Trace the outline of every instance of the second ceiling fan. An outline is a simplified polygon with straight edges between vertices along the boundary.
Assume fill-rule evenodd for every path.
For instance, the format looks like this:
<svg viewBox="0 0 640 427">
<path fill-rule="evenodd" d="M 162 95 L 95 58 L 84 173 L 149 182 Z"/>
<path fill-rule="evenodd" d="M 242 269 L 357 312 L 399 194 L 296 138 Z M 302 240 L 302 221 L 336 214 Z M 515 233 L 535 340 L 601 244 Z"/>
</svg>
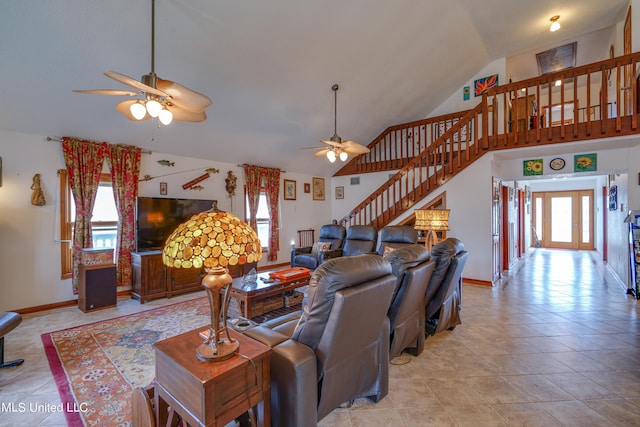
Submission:
<svg viewBox="0 0 640 427">
<path fill-rule="evenodd" d="M 335 84 L 331 87 L 334 92 L 334 135 L 328 140 L 322 140 L 320 141 L 330 146 L 325 148 L 321 147 L 322 148 L 313 155 L 318 156 L 326 156 L 331 163 L 335 162 L 336 158 L 340 158 L 341 161 L 346 161 L 350 154 L 356 156 L 362 154 L 368 153 L 370 149 L 356 142 L 349 140 L 343 141 L 341 137 L 337 135 L 337 92 L 339 88 L 339 84 Z"/>
<path fill-rule="evenodd" d="M 113 71 L 108 71 L 104 73 L 107 77 L 138 90 L 138 92 L 126 90 L 105 89 L 87 90 L 74 90 L 74 92 L 90 94 L 139 97 L 144 98 L 122 101 L 116 105 L 116 110 L 132 121 L 142 121 L 154 117 L 159 118 L 160 122 L 167 125 L 173 121 L 200 122 L 206 119 L 205 109 L 211 105 L 211 100 L 206 96 L 170 80 L 160 79 L 155 72 L 155 0 L 151 0 L 151 72 L 142 76 L 141 81 L 136 80 L 123 74 Z"/>
</svg>

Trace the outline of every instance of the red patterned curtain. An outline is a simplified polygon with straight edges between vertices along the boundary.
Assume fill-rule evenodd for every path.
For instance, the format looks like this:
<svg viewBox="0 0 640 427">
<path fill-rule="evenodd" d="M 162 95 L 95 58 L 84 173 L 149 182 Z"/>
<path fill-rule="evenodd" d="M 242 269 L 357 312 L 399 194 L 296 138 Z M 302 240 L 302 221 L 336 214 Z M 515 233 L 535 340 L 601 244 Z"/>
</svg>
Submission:
<svg viewBox="0 0 640 427">
<path fill-rule="evenodd" d="M 270 219 L 270 224 L 268 248 L 268 260 L 273 261 L 277 260 L 279 248 L 279 205 L 280 169 L 274 168 L 268 168 L 244 164 L 247 196 L 249 200 L 250 226 L 257 230 L 256 216 L 257 214 L 260 192 L 264 185 L 267 201 Z"/>
<path fill-rule="evenodd" d="M 246 164 L 245 163 L 244 168 L 247 194 L 249 206 L 249 213 L 250 215 L 249 224 L 253 229 L 257 231 L 257 227 L 256 218 L 258 207 L 260 191 L 262 186 L 262 172 L 260 167 Z"/>
<path fill-rule="evenodd" d="M 279 202 L 280 174 L 280 169 L 274 168 L 264 168 L 264 183 L 266 196 L 270 218 L 270 233 L 268 245 L 268 261 L 276 261 L 277 259 L 279 248 Z"/>
<path fill-rule="evenodd" d="M 82 248 L 92 248 L 92 240 L 91 217 L 102 170 L 102 166 L 107 149 L 106 143 L 100 143 L 72 138 L 64 137 L 62 144 L 64 158 L 72 193 L 74 198 L 76 211 L 73 238 L 73 277 L 72 282 L 74 295 L 78 293 L 78 265 L 80 261 Z"/>
<path fill-rule="evenodd" d="M 116 280 L 117 286 L 128 286 L 132 284 L 131 252 L 135 250 L 135 209 L 138 192 L 138 181 L 140 168 L 141 148 L 127 145 L 110 145 L 108 161 L 110 167 L 113 191 L 119 218 L 117 234 L 116 255 L 117 265 Z"/>
</svg>

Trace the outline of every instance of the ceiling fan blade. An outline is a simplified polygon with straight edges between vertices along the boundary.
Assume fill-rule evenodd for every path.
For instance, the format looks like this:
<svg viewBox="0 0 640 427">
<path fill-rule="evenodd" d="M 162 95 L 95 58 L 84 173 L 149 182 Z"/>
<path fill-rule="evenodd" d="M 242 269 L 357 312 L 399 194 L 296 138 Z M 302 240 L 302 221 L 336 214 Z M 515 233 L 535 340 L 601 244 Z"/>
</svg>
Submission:
<svg viewBox="0 0 640 427">
<path fill-rule="evenodd" d="M 356 155 L 368 153 L 371 152 L 369 148 L 358 143 L 353 141 L 344 141 L 342 142 L 343 146 L 343 149 L 347 152 L 351 154 L 355 154 Z"/>
<path fill-rule="evenodd" d="M 203 111 L 212 104 L 211 99 L 204 95 L 172 81 L 160 79 L 158 79 L 156 87 L 172 97 L 171 103 L 183 109 L 194 112 L 201 112 Z"/>
<path fill-rule="evenodd" d="M 166 107 L 173 115 L 173 121 L 196 122 L 200 122 L 205 121 L 207 117 L 204 111 L 195 112 L 187 110 L 176 105 L 167 105 Z"/>
<path fill-rule="evenodd" d="M 126 117 L 132 121 L 141 121 L 149 119 L 151 117 L 147 112 L 141 120 L 136 119 L 130 112 L 130 106 L 139 101 L 135 100 L 127 100 L 121 102 L 116 105 L 116 110 Z"/>
<path fill-rule="evenodd" d="M 162 91 L 147 85 L 136 80 L 123 74 L 113 71 L 108 71 L 103 74 L 108 77 L 113 79 L 121 83 L 135 88 L 140 90 L 145 93 L 158 96 L 166 97 L 169 95 Z"/>
<path fill-rule="evenodd" d="M 329 145 L 340 148 L 344 147 L 342 146 L 344 145 L 340 142 L 337 142 L 330 140 L 321 140 L 321 142 L 322 142 Z"/>
<path fill-rule="evenodd" d="M 140 93 L 129 91 L 124 90 L 104 89 L 96 89 L 94 90 L 73 90 L 73 92 L 87 94 L 105 95 L 118 96 L 138 96 Z"/>
<path fill-rule="evenodd" d="M 320 150 L 315 153 L 314 152 L 314 156 L 318 157 L 325 156 L 327 152 L 332 151 L 329 149 L 324 149 Z"/>
</svg>

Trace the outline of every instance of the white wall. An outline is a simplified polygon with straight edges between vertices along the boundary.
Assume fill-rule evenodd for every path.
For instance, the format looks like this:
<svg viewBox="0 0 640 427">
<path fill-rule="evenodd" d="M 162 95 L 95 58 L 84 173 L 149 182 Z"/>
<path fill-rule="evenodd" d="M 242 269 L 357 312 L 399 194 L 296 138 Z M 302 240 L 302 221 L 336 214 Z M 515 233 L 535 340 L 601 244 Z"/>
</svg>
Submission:
<svg viewBox="0 0 640 427">
<path fill-rule="evenodd" d="M 73 299 L 70 280 L 60 280 L 60 246 L 55 240 L 56 201 L 57 197 L 57 170 L 63 167 L 64 161 L 59 143 L 47 142 L 44 137 L 0 131 L 0 138 L 2 162 L 2 186 L 0 190 L 0 279 L 1 285 L 0 310 L 9 310 L 53 303 Z M 37 173 L 41 173 L 41 183 L 46 202 L 46 206 L 34 206 L 30 204 L 32 177 Z"/>
<path fill-rule="evenodd" d="M 473 108 L 481 102 L 482 97 L 475 97 L 473 92 L 474 86 L 474 81 L 479 78 L 487 77 L 498 73 L 498 85 L 504 85 L 508 83 L 508 78 L 506 75 L 506 58 L 500 58 L 490 63 L 471 78 L 460 89 L 454 93 L 444 102 L 427 116 L 432 117 L 470 109 Z M 469 100 L 465 101 L 463 98 L 463 87 L 468 85 L 470 89 Z"/>
<path fill-rule="evenodd" d="M 0 262 L 2 294 L 0 298 L 0 311 L 13 310 L 34 307 L 72 300 L 76 298 L 72 292 L 70 279 L 60 280 L 60 244 L 56 241 L 57 197 L 57 170 L 65 167 L 60 142 L 47 142 L 45 136 L 23 134 L 0 131 L 0 142 L 3 167 L 0 197 Z M 230 211 L 244 220 L 244 182 L 243 169 L 233 164 L 155 153 L 142 155 L 140 176 L 150 175 L 157 178 L 139 183 L 139 195 L 161 197 L 159 182 L 166 182 L 168 191 L 167 197 L 209 199 L 217 199 L 219 209 Z M 288 263 L 290 259 L 290 242 L 297 239 L 297 230 L 312 228 L 317 229 L 331 219 L 330 177 L 325 177 L 326 191 L 326 201 L 313 201 L 311 193 L 303 193 L 304 183 L 311 183 L 311 176 L 284 172 L 281 176 L 281 180 L 287 179 L 297 181 L 297 200 L 280 200 L 281 214 L 280 247 L 277 261 L 268 264 L 265 257 L 260 261 L 259 266 L 276 263 Z M 39 172 L 47 205 L 39 207 L 30 205 L 32 177 Z M 183 184 L 205 173 L 205 168 L 215 168 L 221 171 L 198 184 L 204 187 L 201 191 L 183 190 Z M 232 199 L 228 197 L 225 187 L 225 179 L 230 169 L 237 177 L 236 196 Z M 168 160 L 175 163 L 174 167 L 161 166 L 157 160 Z"/>
</svg>

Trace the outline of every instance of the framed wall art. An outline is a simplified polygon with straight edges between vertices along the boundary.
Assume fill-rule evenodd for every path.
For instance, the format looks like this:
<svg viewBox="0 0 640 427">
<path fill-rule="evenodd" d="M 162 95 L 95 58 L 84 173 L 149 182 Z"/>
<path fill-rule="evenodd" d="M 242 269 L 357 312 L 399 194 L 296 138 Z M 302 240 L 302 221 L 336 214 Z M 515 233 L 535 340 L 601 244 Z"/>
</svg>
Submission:
<svg viewBox="0 0 640 427">
<path fill-rule="evenodd" d="M 310 191 L 310 183 L 304 183 L 304 193 L 310 193 L 311 189 Z"/>
<path fill-rule="evenodd" d="M 574 172 L 580 172 L 597 171 L 597 153 L 592 153 L 590 154 L 582 154 L 574 156 Z"/>
<path fill-rule="evenodd" d="M 325 200 L 325 195 L 324 178 L 317 177 L 313 177 L 312 180 L 313 190 L 313 200 Z"/>
<path fill-rule="evenodd" d="M 335 189 L 335 198 L 338 199 L 344 199 L 344 187 L 342 186 L 337 186 Z"/>
<path fill-rule="evenodd" d="M 526 176 L 543 175 L 543 159 L 533 159 L 531 160 L 525 160 L 523 163 L 523 175 Z"/>
<path fill-rule="evenodd" d="M 284 179 L 284 200 L 296 200 L 296 182 L 297 181 Z"/>
<path fill-rule="evenodd" d="M 474 81 L 474 96 L 476 97 L 480 96 L 484 93 L 490 88 L 498 85 L 498 74 L 478 79 Z"/>
</svg>

